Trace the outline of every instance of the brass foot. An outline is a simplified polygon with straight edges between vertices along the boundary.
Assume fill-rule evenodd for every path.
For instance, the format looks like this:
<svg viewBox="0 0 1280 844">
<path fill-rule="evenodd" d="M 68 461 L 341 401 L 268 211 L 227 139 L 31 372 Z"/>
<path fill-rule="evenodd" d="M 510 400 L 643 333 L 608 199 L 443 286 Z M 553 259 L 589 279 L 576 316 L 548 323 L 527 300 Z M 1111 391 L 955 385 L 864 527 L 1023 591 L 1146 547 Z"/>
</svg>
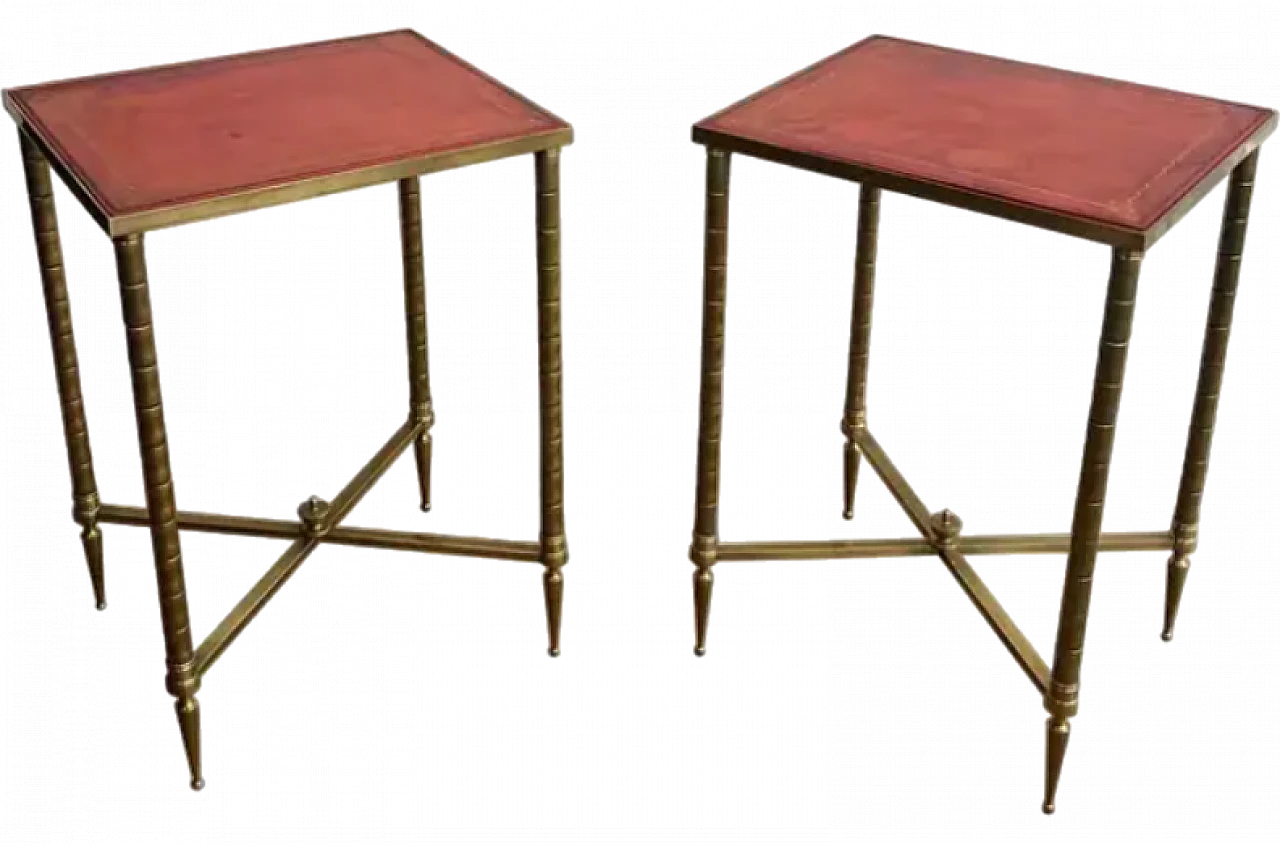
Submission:
<svg viewBox="0 0 1280 844">
<path fill-rule="evenodd" d="M 1042 809 L 1045 814 L 1053 814 L 1056 808 L 1055 799 L 1062 767 L 1070 735 L 1070 725 L 1066 718 L 1051 716 L 1046 723 L 1045 795 Z"/>
<path fill-rule="evenodd" d="M 854 501 L 861 456 L 858 450 L 851 440 L 847 440 L 844 449 L 844 500 L 843 519 L 852 521 L 854 514 Z"/>
<path fill-rule="evenodd" d="M 560 637 L 561 617 L 564 583 L 563 574 L 559 566 L 549 566 L 544 570 L 543 581 L 549 643 L 548 654 L 552 657 L 558 657 L 560 653 Z"/>
<path fill-rule="evenodd" d="M 1190 560 L 1188 556 L 1175 553 L 1168 563 L 1167 572 L 1166 597 L 1164 619 L 1164 625 L 1161 638 L 1167 642 L 1172 640 L 1174 628 L 1187 575 L 1189 571 Z"/>
<path fill-rule="evenodd" d="M 431 511 L 431 476 L 432 438 L 429 432 L 424 432 L 414 440 L 414 447 L 420 490 L 420 508 L 423 513 Z"/>
<path fill-rule="evenodd" d="M 714 582 L 714 576 L 710 568 L 703 568 L 699 567 L 694 574 L 695 626 L 695 655 L 701 657 L 705 654 L 710 605 Z"/>
<path fill-rule="evenodd" d="M 200 723 L 200 714 L 198 701 L 193 697 L 178 700 L 175 705 L 191 777 L 191 789 L 198 791 L 203 789 L 205 784 L 202 774 Z"/>
<path fill-rule="evenodd" d="M 95 524 L 84 528 L 81 537 L 95 599 L 97 610 L 105 610 L 107 606 L 105 595 L 105 584 L 102 537 L 100 530 Z"/>
</svg>

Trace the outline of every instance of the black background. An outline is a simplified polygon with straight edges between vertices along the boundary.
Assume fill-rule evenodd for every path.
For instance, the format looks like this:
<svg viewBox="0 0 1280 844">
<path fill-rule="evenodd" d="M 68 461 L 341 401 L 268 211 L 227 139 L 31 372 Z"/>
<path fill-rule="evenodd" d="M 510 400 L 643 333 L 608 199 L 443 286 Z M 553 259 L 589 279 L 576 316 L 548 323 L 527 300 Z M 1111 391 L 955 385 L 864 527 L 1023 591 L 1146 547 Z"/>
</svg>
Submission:
<svg viewBox="0 0 1280 844">
<path fill-rule="evenodd" d="M 8 560 L 18 574 L 17 746 L 31 754 L 34 793 L 74 808 L 51 824 L 148 824 L 157 817 L 214 830 L 254 817 L 383 826 L 397 797 L 405 820 L 473 821 L 527 805 L 535 824 L 606 818 L 660 824 L 695 810 L 711 828 L 773 816 L 807 837 L 833 824 L 962 824 L 967 829 L 1045 824 L 1038 815 L 1041 725 L 1036 697 L 937 563 L 925 560 L 719 570 L 711 665 L 691 665 L 686 543 L 695 437 L 696 317 L 701 157 L 686 140 L 689 121 L 873 28 L 1263 102 L 1280 100 L 1252 70 L 1263 37 L 1137 36 L 1129 29 L 904 28 L 875 19 L 731 22 L 728 11 L 672 24 L 547 8 L 465 24 L 425 21 L 425 31 L 577 122 L 577 146 L 567 154 L 568 528 L 575 543 L 564 663 L 546 666 L 536 570 L 377 552 L 320 552 L 211 675 L 205 689 L 210 792 L 191 800 L 164 691 L 155 597 L 144 530 L 108 529 L 109 615 L 92 613 L 70 511 L 45 324 L 29 249 L 13 132 L 1 133 L 0 210 L 15 379 L 8 421 L 16 515 Z M 180 499 L 212 510 L 285 514 L 306 492 L 333 493 L 406 412 L 394 196 L 387 190 L 151 237 L 152 276 Z M 883 217 L 871 425 L 931 505 L 953 505 L 974 529 L 1064 528 L 1069 521 L 1106 260 L 1103 249 L 894 198 Z M 1238 605 L 1273 556 L 1241 537 L 1259 526 L 1243 509 L 1271 459 L 1258 425 L 1272 382 L 1264 311 L 1254 292 L 1276 276 L 1275 180 L 1262 173 L 1197 566 L 1174 648 L 1156 643 L 1162 577 L 1157 554 L 1102 560 L 1081 708 L 1055 824 L 1247 811 L 1256 797 L 1244 763 L 1271 742 L 1246 708 L 1265 642 L 1242 629 L 1255 617 Z M 840 525 L 838 434 L 855 188 L 742 160 L 736 170 L 724 535 L 901 535 L 911 528 L 868 474 L 855 528 Z M 536 353 L 527 160 L 426 181 L 426 240 L 431 262 L 433 378 L 441 419 L 433 527 L 528 537 L 536 532 Z M 1165 527 L 1174 495 L 1215 238 L 1216 208 L 1210 201 L 1154 252 L 1145 272 L 1107 528 Z M 137 11 L 98 21 L 69 16 L 4 55 L 1 77 L 17 82 L 375 28 L 381 21 L 301 8 L 278 15 L 211 13 L 194 24 Z M 108 242 L 60 192 L 97 470 L 106 497 L 141 502 L 124 350 Z M 185 549 L 198 639 L 276 553 L 274 545 L 187 535 Z M 1049 652 L 1062 560 L 981 561 L 977 564 L 1045 653 Z M 407 461 L 355 516 L 390 526 L 418 526 Z"/>
</svg>

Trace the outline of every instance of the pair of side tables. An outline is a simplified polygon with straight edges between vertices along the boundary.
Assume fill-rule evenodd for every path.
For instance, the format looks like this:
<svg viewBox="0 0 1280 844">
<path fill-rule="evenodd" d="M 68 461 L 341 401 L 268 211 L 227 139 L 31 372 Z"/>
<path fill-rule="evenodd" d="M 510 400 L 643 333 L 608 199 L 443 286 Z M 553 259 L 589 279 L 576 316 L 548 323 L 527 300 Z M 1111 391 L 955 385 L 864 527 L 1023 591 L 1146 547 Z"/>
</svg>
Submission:
<svg viewBox="0 0 1280 844">
<path fill-rule="evenodd" d="M 1051 813 L 1078 695 L 1092 580 L 1098 551 L 1170 550 L 1163 638 L 1170 639 L 1197 529 L 1259 148 L 1277 125 L 1273 111 L 879 36 L 867 39 L 695 125 L 692 138 L 707 147 L 702 373 L 693 560 L 696 654 L 704 654 L 716 562 L 938 555 L 1044 699 L 1048 717 L 1044 810 Z M 550 655 L 558 655 L 566 546 L 563 506 L 561 367 L 560 149 L 572 141 L 571 126 L 411 30 L 393 32 L 8 90 L 3 104 L 17 122 L 51 337 L 78 525 L 98 608 L 105 608 L 102 524 L 146 525 L 151 531 L 165 640 L 168 690 L 174 697 L 193 788 L 203 787 L 198 692 L 206 672 L 308 557 L 325 542 L 542 563 Z M 409 417 L 332 501 L 310 497 L 294 522 L 177 510 L 169 459 L 143 238 L 153 230 L 386 182 L 398 182 L 409 366 Z M 929 511 L 868 429 L 866 391 L 881 191 L 895 191 L 1107 244 L 1113 255 L 1072 528 L 1068 534 L 967 536 L 952 511 Z M 730 160 L 735 152 L 860 183 L 850 356 L 844 418 L 844 518 L 853 518 L 855 489 L 864 457 L 916 525 L 921 539 L 721 542 L 718 523 Z M 541 455 L 541 531 L 536 543 L 354 527 L 345 518 L 398 457 L 414 449 L 423 511 L 429 510 L 432 424 L 419 177 L 435 171 L 530 153 L 535 165 Z M 1102 515 L 1142 254 L 1222 180 L 1230 178 L 1198 383 L 1175 511 L 1168 531 L 1102 533 Z M 101 503 L 94 473 L 50 174 L 50 166 L 112 239 L 116 256 L 146 494 L 146 508 Z M 183 529 L 291 540 L 281 557 L 199 645 L 190 627 L 180 542 Z M 968 563 L 968 554 L 1067 554 L 1066 575 L 1052 668 L 1037 652 Z"/>
</svg>

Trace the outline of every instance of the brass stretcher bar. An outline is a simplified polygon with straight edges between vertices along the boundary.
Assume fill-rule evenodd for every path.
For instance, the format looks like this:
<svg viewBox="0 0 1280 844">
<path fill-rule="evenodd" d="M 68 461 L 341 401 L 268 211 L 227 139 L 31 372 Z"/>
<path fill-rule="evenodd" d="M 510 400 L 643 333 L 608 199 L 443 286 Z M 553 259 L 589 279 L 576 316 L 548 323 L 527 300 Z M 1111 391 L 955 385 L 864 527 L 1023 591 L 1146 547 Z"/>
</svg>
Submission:
<svg viewBox="0 0 1280 844">
<path fill-rule="evenodd" d="M 1273 110 L 1171 92 L 874 35 L 695 124 L 692 139 L 706 147 L 701 373 L 695 516 L 689 555 L 693 563 L 694 653 L 704 656 L 716 563 L 741 561 L 938 556 L 1036 687 L 1047 712 L 1043 812 L 1053 814 L 1073 717 L 1079 710 L 1081 664 L 1098 552 L 1156 550 L 1171 553 L 1167 566 L 1162 639 L 1171 639 L 1199 530 L 1200 513 L 1260 147 L 1280 121 Z M 868 429 L 867 385 L 882 192 L 886 190 L 1104 243 L 1111 247 L 1111 262 L 1070 534 L 961 536 L 961 520 L 948 509 L 931 513 Z M 853 520 L 858 477 L 864 457 L 920 532 L 922 538 L 723 543 L 719 536 L 730 171 L 736 153 L 859 183 L 848 374 L 843 419 L 843 518 Z M 1165 532 L 1102 533 L 1103 513 L 1142 260 L 1146 251 L 1223 179 L 1228 182 L 1194 404 L 1172 522 Z M 1052 661 L 1041 657 L 969 564 L 967 554 L 1064 553 L 1066 565 Z M 1045 155 L 1044 140 L 1061 141 L 1060 154 Z M 1056 96 L 1024 95 L 1052 89 Z"/>
<path fill-rule="evenodd" d="M 321 544 L 330 543 L 541 563 L 549 656 L 558 656 L 567 548 L 564 513 L 561 371 L 560 148 L 572 141 L 572 126 L 414 32 L 398 31 L 9 90 L 0 98 L 17 125 L 56 372 L 74 507 L 97 607 L 106 609 L 102 523 L 147 526 L 151 534 L 166 654 L 166 690 L 173 696 L 192 788 L 203 788 L 199 692 L 204 674 Z M 331 502 L 313 496 L 299 507 L 297 522 L 177 510 L 162 398 L 144 236 L 155 229 L 381 183 L 397 184 L 408 373 L 408 418 Z M 394 462 L 413 446 L 419 509 L 430 511 L 434 408 L 430 387 L 422 199 L 419 175 L 524 153 L 533 153 L 539 403 L 540 529 L 536 543 L 349 527 L 341 523 Z M 95 478 L 50 173 L 57 172 L 114 243 L 147 507 L 102 505 Z M 180 538 L 183 529 L 289 540 L 288 548 L 201 644 L 193 640 Z M 336 131 L 314 133 L 283 116 L 303 108 Z M 261 94 L 246 108 L 231 93 L 249 85 Z M 337 95 L 323 80 L 340 77 L 348 82 Z M 90 115 L 76 105 L 87 97 L 96 103 Z"/>
</svg>

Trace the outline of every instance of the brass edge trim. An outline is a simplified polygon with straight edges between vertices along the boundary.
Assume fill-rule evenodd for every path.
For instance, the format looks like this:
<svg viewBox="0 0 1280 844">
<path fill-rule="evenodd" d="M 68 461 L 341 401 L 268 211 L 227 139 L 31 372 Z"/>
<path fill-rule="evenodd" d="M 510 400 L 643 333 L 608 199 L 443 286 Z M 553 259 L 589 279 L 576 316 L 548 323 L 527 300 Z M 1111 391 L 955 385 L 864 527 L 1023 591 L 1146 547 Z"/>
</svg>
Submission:
<svg viewBox="0 0 1280 844">
<path fill-rule="evenodd" d="M 695 125 L 693 132 L 693 142 L 809 171 L 865 184 L 935 202 L 1093 241 L 1140 250 L 1146 242 L 1145 232 L 1049 211 L 936 182 L 916 178 L 869 166 L 834 160 L 716 131 Z"/>
<path fill-rule="evenodd" d="M 12 100 L 10 89 L 5 89 L 0 92 L 0 104 L 2 104 L 4 109 L 20 128 L 24 125 L 24 121 L 18 109 L 16 102 Z"/>
<path fill-rule="evenodd" d="M 63 183 L 101 229 L 111 236 L 111 220 L 93 191 L 68 167 L 39 133 L 35 126 L 21 113 L 19 105 L 8 97 L 8 92 L 5 92 L 6 109 L 13 116 L 23 134 L 33 142 L 52 169 L 56 172 Z M 15 110 L 8 109 L 11 101 Z"/>
<path fill-rule="evenodd" d="M 464 149 L 432 154 L 419 158 L 369 166 L 346 172 L 253 189 L 234 194 L 195 201 L 190 203 L 117 216 L 110 220 L 109 233 L 115 236 L 150 231 L 313 198 L 442 171 L 560 147 L 572 142 L 572 128 L 559 128 L 548 132 L 473 146 Z"/>
<path fill-rule="evenodd" d="M 879 34 L 872 34 L 856 42 L 812 63 L 761 89 L 726 106 L 697 122 L 695 128 L 718 119 L 728 113 L 748 104 L 801 77 L 806 75 L 835 60 L 875 40 L 882 40 L 889 37 Z"/>
<path fill-rule="evenodd" d="M 67 77 L 14 87 L 8 90 L 23 91 L 33 88 L 44 88 L 93 81 L 97 81 L 164 70 L 172 70 L 199 64 L 216 63 L 247 58 L 255 58 L 302 48 L 318 47 L 376 38 L 399 33 L 413 31 L 405 27 L 316 41 L 297 43 L 197 58 L 72 77 Z"/>
<path fill-rule="evenodd" d="M 571 130 L 569 122 L 489 74 L 470 62 L 411 28 L 405 28 L 382 34 L 390 34 L 401 32 L 415 36 L 441 55 L 454 61 L 497 87 L 520 102 L 554 121 L 559 122 Z M 570 140 L 566 141 L 565 145 L 571 143 L 572 137 L 570 133 Z"/>
<path fill-rule="evenodd" d="M 698 127 L 691 127 L 691 137 L 696 146 L 725 150 L 752 159 L 854 183 L 872 184 L 890 193 L 967 211 L 1090 243 L 1147 252 L 1157 245 L 1228 178 L 1232 170 L 1251 152 L 1274 136 L 1277 126 L 1277 113 L 1273 108 L 1271 116 L 1154 224 L 1142 231 L 1072 215 L 1056 213 L 943 184 L 928 182 L 864 165 L 832 160 Z"/>
<path fill-rule="evenodd" d="M 1277 113 L 1272 111 L 1270 117 L 1185 196 L 1147 230 L 1142 248 L 1146 251 L 1169 231 L 1234 171 L 1235 167 L 1260 147 L 1275 131 L 1278 120 Z"/>
</svg>

